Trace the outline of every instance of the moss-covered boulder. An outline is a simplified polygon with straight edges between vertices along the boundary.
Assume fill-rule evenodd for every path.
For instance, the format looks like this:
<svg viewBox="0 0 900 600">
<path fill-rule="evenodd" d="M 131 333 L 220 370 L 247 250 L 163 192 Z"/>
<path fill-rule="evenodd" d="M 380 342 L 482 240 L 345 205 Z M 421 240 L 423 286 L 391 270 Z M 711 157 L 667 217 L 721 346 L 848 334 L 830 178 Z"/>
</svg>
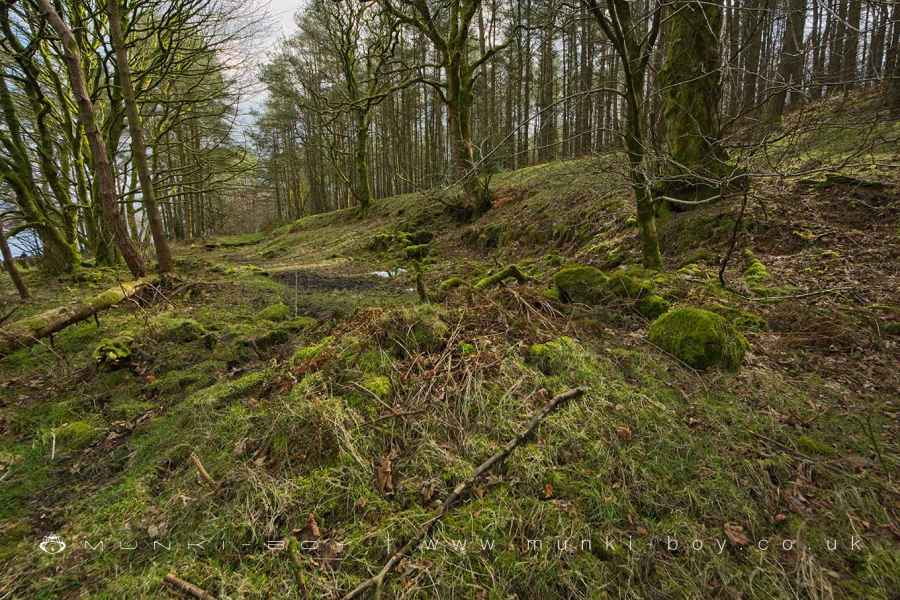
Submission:
<svg viewBox="0 0 900 600">
<path fill-rule="evenodd" d="M 385 313 L 379 322 L 378 341 L 387 349 L 397 355 L 407 355 L 436 352 L 442 348 L 449 333 L 449 327 L 445 321 L 443 312 L 432 304 L 424 304 L 393 310 Z"/>
<path fill-rule="evenodd" d="M 554 283 L 559 292 L 560 300 L 567 302 L 573 302 L 589 304 L 599 302 L 605 294 L 604 286 L 608 279 L 605 273 L 593 267 L 577 265 L 563 268 L 554 275 Z"/>
<path fill-rule="evenodd" d="M 168 314 L 162 314 L 154 318 L 151 325 L 160 340 L 181 343 L 191 342 L 202 338 L 206 334 L 206 330 L 198 321 L 188 318 L 174 317 Z"/>
<path fill-rule="evenodd" d="M 78 420 L 66 423 L 58 427 L 54 428 L 53 433 L 55 437 L 55 444 L 57 452 L 79 450 L 87 446 L 92 443 L 98 432 L 98 427 L 88 421 Z"/>
<path fill-rule="evenodd" d="M 259 319 L 276 322 L 287 321 L 291 316 L 292 312 L 286 304 L 282 303 L 277 303 L 264 308 L 258 315 Z"/>
<path fill-rule="evenodd" d="M 722 316 L 706 310 L 690 307 L 678 307 L 668 311 L 651 324 L 649 331 L 649 340 L 694 368 L 703 369 L 714 366 L 719 366 L 734 370 L 738 368 L 749 345 L 744 337 Z"/>
<path fill-rule="evenodd" d="M 102 339 L 95 348 L 93 352 L 93 359 L 98 365 L 110 368 L 116 368 L 121 367 L 129 363 L 132 355 L 132 347 L 134 343 L 134 339 L 128 335 L 121 335 L 113 338 Z"/>
<path fill-rule="evenodd" d="M 547 375 L 556 375 L 570 368 L 573 357 L 582 350 L 575 340 L 567 336 L 563 336 L 550 341 L 531 345 L 527 352 L 526 361 Z"/>
</svg>

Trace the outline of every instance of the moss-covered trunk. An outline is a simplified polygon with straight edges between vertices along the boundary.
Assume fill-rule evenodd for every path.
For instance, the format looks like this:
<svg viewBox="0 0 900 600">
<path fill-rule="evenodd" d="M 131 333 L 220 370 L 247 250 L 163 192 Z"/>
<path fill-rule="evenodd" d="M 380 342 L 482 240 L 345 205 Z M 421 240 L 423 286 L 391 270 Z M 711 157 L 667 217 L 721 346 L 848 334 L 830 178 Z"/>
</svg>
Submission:
<svg viewBox="0 0 900 600">
<path fill-rule="evenodd" d="M 715 195 L 719 188 L 718 182 L 725 170 L 726 155 L 719 145 L 719 102 L 721 94 L 719 44 L 718 38 L 721 27 L 722 11 L 718 1 L 699 3 L 686 0 L 677 0 L 669 6 L 665 29 L 665 60 L 659 79 L 662 98 L 662 112 L 666 124 L 665 141 L 667 156 L 665 179 L 658 189 L 664 195 L 683 200 L 700 200 Z"/>
</svg>

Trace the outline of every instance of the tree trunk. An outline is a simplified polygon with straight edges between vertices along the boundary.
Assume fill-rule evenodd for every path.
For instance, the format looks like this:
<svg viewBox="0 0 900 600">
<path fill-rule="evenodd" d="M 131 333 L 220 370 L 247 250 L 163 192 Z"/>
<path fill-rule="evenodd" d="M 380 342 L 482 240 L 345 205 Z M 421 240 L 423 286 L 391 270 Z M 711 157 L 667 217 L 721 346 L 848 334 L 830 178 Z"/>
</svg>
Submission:
<svg viewBox="0 0 900 600">
<path fill-rule="evenodd" d="M 140 183 L 143 203 L 148 220 L 158 260 L 159 273 L 168 273 L 175 270 L 168 242 L 166 238 L 160 213 L 156 200 L 155 188 L 148 162 L 142 122 L 131 77 L 127 48 L 122 29 L 122 17 L 118 0 L 106 0 L 110 24 L 110 34 L 116 57 L 116 67 L 127 113 L 133 158 Z"/>
<path fill-rule="evenodd" d="M 787 17 L 783 34 L 782 53 L 779 68 L 779 83 L 782 87 L 773 95 L 770 114 L 772 119 L 779 119 L 782 115 L 787 104 L 787 96 L 790 91 L 792 99 L 798 94 L 802 86 L 803 46 L 803 31 L 806 15 L 806 0 L 789 0 Z"/>
<path fill-rule="evenodd" d="M 21 299 L 25 301 L 29 299 L 30 295 L 26 286 L 18 270 L 10 248 L 7 242 L 3 229 L 3 225 L 0 223 L 0 251 L 2 254 L 4 265 L 18 292 Z"/>
<path fill-rule="evenodd" d="M 112 170 L 106 148 L 98 130 L 93 105 L 83 78 L 80 51 L 72 33 L 48 0 L 36 0 L 43 15 L 62 40 L 63 46 L 63 58 L 66 64 L 72 90 L 79 107 L 80 118 L 91 146 L 93 157 L 93 166 L 105 218 L 120 251 L 129 269 L 134 277 L 142 277 L 145 273 L 144 261 L 128 236 L 126 226 L 118 207 Z"/>
</svg>

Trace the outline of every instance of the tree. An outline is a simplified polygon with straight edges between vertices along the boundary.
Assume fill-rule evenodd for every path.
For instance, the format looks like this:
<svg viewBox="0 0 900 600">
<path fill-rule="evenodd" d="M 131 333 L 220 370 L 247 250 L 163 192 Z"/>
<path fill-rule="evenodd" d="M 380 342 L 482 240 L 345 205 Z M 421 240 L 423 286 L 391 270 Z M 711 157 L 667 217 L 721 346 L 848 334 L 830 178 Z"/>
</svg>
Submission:
<svg viewBox="0 0 900 600">
<path fill-rule="evenodd" d="M 4 262 L 4 266 L 15 286 L 20 297 L 24 301 L 30 300 L 30 294 L 18 270 L 10 248 L 7 242 L 4 232 L 4 226 L 0 220 L 0 251 Z"/>
<path fill-rule="evenodd" d="M 648 63 L 659 33 L 661 8 L 658 4 L 652 12 L 649 29 L 645 32 L 641 31 L 632 11 L 632 4 L 627 0 L 609 0 L 607 8 L 601 7 L 597 0 L 583 0 L 601 29 L 612 43 L 622 65 L 623 73 L 621 87 L 617 92 L 625 100 L 625 119 L 622 135 L 627 156 L 632 189 L 635 195 L 636 209 L 641 238 L 643 263 L 645 267 L 656 269 L 661 268 L 662 260 L 656 226 L 654 200 L 644 161 L 647 150 L 646 121 L 644 89 Z"/>
<path fill-rule="evenodd" d="M 128 267 L 134 277 L 142 277 L 146 272 L 143 259 L 128 236 L 127 228 L 118 207 L 113 174 L 106 146 L 98 128 L 92 100 L 85 85 L 81 62 L 81 54 L 74 35 L 53 7 L 49 0 L 36 0 L 42 15 L 61 38 L 63 47 L 63 55 L 71 87 L 79 108 L 80 119 L 91 148 L 93 160 L 93 169 L 103 210 L 103 216 Z"/>
<path fill-rule="evenodd" d="M 159 273 L 168 273 L 174 270 L 174 265 L 157 203 L 154 182 L 147 158 L 147 150 L 141 118 L 132 81 L 127 48 L 122 30 L 122 17 L 118 0 L 106 0 L 110 26 L 110 37 L 116 56 L 116 69 L 127 113 L 133 158 L 140 183 L 143 203 L 145 207 L 157 256 Z"/>
</svg>

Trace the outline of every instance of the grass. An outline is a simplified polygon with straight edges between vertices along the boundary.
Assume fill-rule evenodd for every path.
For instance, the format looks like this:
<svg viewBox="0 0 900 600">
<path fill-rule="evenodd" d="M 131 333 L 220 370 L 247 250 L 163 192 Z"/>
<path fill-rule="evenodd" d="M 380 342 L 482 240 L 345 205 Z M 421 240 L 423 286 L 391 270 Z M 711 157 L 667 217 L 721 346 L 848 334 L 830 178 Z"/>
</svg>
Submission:
<svg viewBox="0 0 900 600">
<path fill-rule="evenodd" d="M 673 215 L 662 227 L 669 270 L 656 275 L 629 268 L 671 304 L 711 309 L 742 331 L 751 346 L 739 371 L 695 371 L 647 341 L 649 324 L 631 294 L 602 294 L 590 304 L 566 304 L 544 296 L 561 266 L 588 263 L 615 279 L 636 261 L 630 201 L 614 174 L 617 156 L 530 167 L 493 178 L 500 206 L 476 223 L 460 226 L 420 194 L 379 200 L 365 219 L 345 211 L 308 217 L 267 234 L 232 237 L 222 243 L 176 247 L 176 259 L 189 278 L 161 299 L 122 306 L 58 334 L 53 340 L 2 358 L 0 370 L 0 597 L 69 598 L 156 598 L 169 571 L 222 598 L 338 597 L 377 570 L 475 467 L 500 449 L 551 395 L 578 384 L 589 392 L 545 420 L 537 434 L 442 521 L 387 581 L 386 597 L 494 598 L 723 597 L 889 598 L 900 587 L 895 476 L 898 464 L 895 337 L 872 324 L 896 322 L 896 277 L 885 257 L 896 250 L 897 211 L 885 208 L 865 226 L 872 239 L 860 238 L 834 190 L 807 190 L 817 212 L 800 212 L 795 195 L 760 186 L 768 204 L 765 218 L 751 209 L 735 255 L 748 248 L 766 271 L 765 289 L 807 289 L 856 281 L 867 303 L 843 292 L 786 302 L 742 298 L 718 286 L 718 258 L 731 235 L 729 206 Z M 418 263 L 429 291 L 440 298 L 432 308 L 415 308 L 415 267 L 398 249 L 368 250 L 375 234 L 426 228 L 435 234 L 430 256 Z M 92 283 L 54 280 L 32 270 L 26 276 L 39 297 L 20 316 L 93 291 Z M 100 368 L 90 356 L 100 341 L 126 329 L 134 339 L 131 361 L 119 369 Z M 473 291 L 471 283 L 513 261 L 535 281 Z M 753 263 L 737 258 L 725 272 L 729 282 L 748 296 L 759 283 Z M 805 240 L 783 235 L 799 217 L 812 228 L 829 225 L 833 235 Z M 51 532 L 70 543 L 62 555 L 43 554 L 35 545 Z M 370 274 L 401 266 L 407 270 L 388 281 Z M 452 275 L 467 283 L 440 291 L 438 285 Z M 192 455 L 202 462 L 212 481 L 199 477 Z"/>
</svg>

